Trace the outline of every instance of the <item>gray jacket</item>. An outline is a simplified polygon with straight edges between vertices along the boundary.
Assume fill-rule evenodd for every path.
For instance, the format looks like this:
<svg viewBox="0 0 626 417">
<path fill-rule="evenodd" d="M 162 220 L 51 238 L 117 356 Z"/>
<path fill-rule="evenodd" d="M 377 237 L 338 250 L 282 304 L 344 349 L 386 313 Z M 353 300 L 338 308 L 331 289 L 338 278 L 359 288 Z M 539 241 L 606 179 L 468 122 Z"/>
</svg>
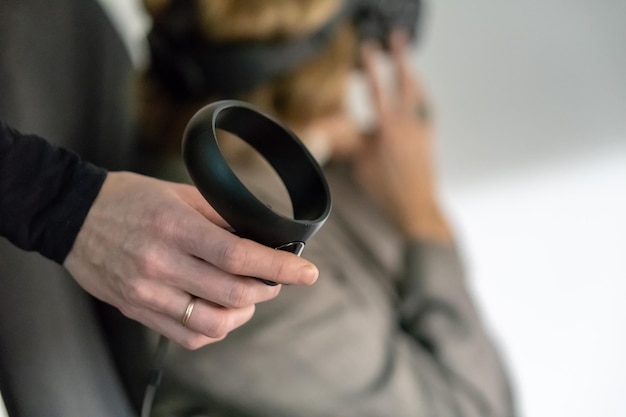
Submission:
<svg viewBox="0 0 626 417">
<path fill-rule="evenodd" d="M 333 197 L 333 211 L 324 228 L 307 243 L 303 256 L 315 263 L 322 273 L 313 287 L 284 287 L 277 299 L 258 305 L 252 320 L 220 342 L 192 352 L 173 345 L 170 349 L 163 380 L 155 405 L 155 416 L 248 416 L 263 417 L 390 416 L 511 417 L 514 412 L 506 373 L 469 294 L 458 253 L 454 248 L 431 242 L 404 242 L 387 220 L 351 181 L 345 167 L 330 167 L 326 172 Z M 238 174 L 257 195 L 283 213 L 288 207 L 276 207 L 278 187 L 256 172 L 238 170 Z"/>
</svg>

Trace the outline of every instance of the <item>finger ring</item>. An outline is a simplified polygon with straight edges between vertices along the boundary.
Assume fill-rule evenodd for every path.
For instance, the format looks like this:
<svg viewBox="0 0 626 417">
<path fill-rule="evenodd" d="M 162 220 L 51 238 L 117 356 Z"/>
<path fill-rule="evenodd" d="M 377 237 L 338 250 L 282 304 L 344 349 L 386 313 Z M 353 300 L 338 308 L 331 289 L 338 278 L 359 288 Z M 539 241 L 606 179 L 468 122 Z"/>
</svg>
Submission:
<svg viewBox="0 0 626 417">
<path fill-rule="evenodd" d="M 421 102 L 416 106 L 415 110 L 415 114 L 418 119 L 419 120 L 424 123 L 426 123 L 429 121 L 430 117 L 428 106 L 425 103 Z"/>
<path fill-rule="evenodd" d="M 194 296 L 190 296 L 192 297 L 187 306 L 184 314 L 181 321 L 183 327 L 187 327 L 187 324 L 190 318 L 194 308 L 197 299 L 198 298 Z"/>
</svg>

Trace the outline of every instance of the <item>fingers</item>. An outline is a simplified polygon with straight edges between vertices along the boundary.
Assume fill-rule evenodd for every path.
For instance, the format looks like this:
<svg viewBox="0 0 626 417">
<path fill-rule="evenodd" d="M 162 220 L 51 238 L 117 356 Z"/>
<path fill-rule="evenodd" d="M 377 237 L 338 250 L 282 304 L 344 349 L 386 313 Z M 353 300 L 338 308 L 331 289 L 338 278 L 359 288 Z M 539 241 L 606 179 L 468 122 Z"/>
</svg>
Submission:
<svg viewBox="0 0 626 417">
<path fill-rule="evenodd" d="M 262 245 L 253 241 L 230 235 L 225 240 L 214 242 L 218 246 L 212 250 L 212 254 L 216 254 L 217 258 L 210 259 L 212 263 L 222 270 L 238 275 L 253 277 L 271 281 L 281 284 L 298 285 L 312 285 L 317 280 L 319 272 L 313 264 L 306 260 L 286 251 L 276 250 Z"/>
<path fill-rule="evenodd" d="M 316 280 L 319 273 L 316 267 L 308 261 L 293 254 L 273 249 L 247 239 L 241 238 L 204 220 L 192 219 L 188 218 L 181 222 L 181 229 L 176 240 L 182 252 L 192 255 L 221 270 L 234 275 L 264 279 L 284 284 L 312 285 Z"/>
<path fill-rule="evenodd" d="M 277 296 L 281 287 L 264 285 L 259 279 L 229 273 L 213 265 L 198 258 L 184 254 L 179 254 L 170 257 L 165 252 L 163 256 L 167 258 L 161 265 L 160 270 L 151 272 L 153 276 L 158 276 L 159 281 L 147 279 L 146 282 L 140 282 L 136 285 L 143 285 L 144 289 L 127 291 L 136 296 L 134 301 L 141 302 L 158 310 L 169 312 L 171 316 L 175 315 L 179 306 L 182 302 L 180 298 L 188 298 L 188 293 L 205 300 L 227 308 L 242 308 L 254 304 L 271 300 Z M 167 294 L 175 289 L 179 290 L 180 294 Z M 161 300 L 167 295 L 168 301 Z M 174 306 L 172 311 L 170 303 Z"/>
<path fill-rule="evenodd" d="M 179 306 L 181 317 L 173 318 L 167 315 L 148 309 L 133 308 L 126 305 L 119 308 L 128 318 L 139 321 L 158 333 L 163 335 L 188 349 L 197 349 L 208 344 L 224 339 L 229 332 L 248 322 L 254 313 L 254 305 L 241 309 L 226 309 L 197 299 L 186 326 L 182 326 L 182 317 L 189 301 L 187 296 L 187 301 Z"/>
<path fill-rule="evenodd" d="M 194 256 L 217 268 L 210 272 L 219 274 L 219 270 L 235 275 L 258 278 L 284 284 L 312 285 L 316 280 L 319 272 L 313 264 L 306 260 L 288 252 L 278 251 L 247 239 L 243 239 L 224 229 L 225 223 L 220 216 L 221 221 L 207 220 L 203 215 L 214 216 L 219 216 L 205 201 L 202 215 L 194 210 L 182 213 L 175 219 L 169 218 L 169 239 L 179 248 L 179 252 Z M 183 188 L 180 193 L 181 197 L 193 208 L 198 204 L 197 198 L 202 198 L 199 193 L 193 191 L 193 187 Z"/>
<path fill-rule="evenodd" d="M 406 33 L 402 31 L 394 31 L 391 35 L 390 43 L 391 51 L 391 55 L 394 63 L 397 89 L 402 108 L 411 111 L 416 104 L 421 101 L 421 95 L 419 93 L 407 51 L 408 39 Z"/>
<path fill-rule="evenodd" d="M 267 301 L 277 296 L 281 287 L 264 285 L 258 278 L 267 279 L 278 283 L 311 285 L 317 279 L 318 271 L 311 263 L 295 255 L 273 249 L 239 237 L 224 229 L 213 216 L 213 211 L 194 188 L 176 185 L 176 192 L 189 206 L 179 205 L 175 216 L 171 212 L 156 214 L 153 219 L 158 239 L 145 243 L 148 247 L 142 249 L 135 268 L 136 276 L 141 277 L 133 281 L 135 287 L 125 289 L 127 314 L 186 347 L 192 349 L 221 339 L 230 331 L 242 325 L 252 317 L 256 303 Z M 181 320 L 192 296 L 197 298 L 190 318 L 184 327 Z M 207 205 L 201 213 L 195 210 L 201 205 Z M 134 306 L 128 313 L 128 305 Z"/>
<path fill-rule="evenodd" d="M 377 45 L 370 43 L 364 45 L 361 52 L 363 65 L 372 99 L 376 112 L 381 116 L 390 111 L 409 112 L 412 116 L 417 107 L 425 102 L 424 93 L 418 83 L 408 55 L 408 37 L 404 31 L 395 31 L 391 34 L 390 43 L 390 54 L 393 65 L 393 84 L 385 83 L 381 69 L 378 63 L 382 58 L 382 52 Z"/>
<path fill-rule="evenodd" d="M 160 262 L 151 262 L 151 268 L 139 268 L 132 280 L 125 279 L 120 286 L 123 302 L 119 303 L 119 307 L 125 315 L 140 321 L 154 330 L 174 339 L 183 346 L 192 349 L 222 339 L 231 331 L 247 322 L 253 314 L 256 303 L 266 301 L 278 295 L 280 287 L 270 287 L 255 279 L 228 274 L 196 258 L 185 255 L 170 257 L 168 251 L 163 251 Z M 191 299 L 196 301 L 186 327 L 191 330 L 184 331 L 177 327 L 183 327 L 183 317 Z"/>
<path fill-rule="evenodd" d="M 373 106 L 376 114 L 380 116 L 384 115 L 390 98 L 385 90 L 385 87 L 379 69 L 379 62 L 382 56 L 382 53 L 379 46 L 371 42 L 366 42 L 361 49 L 361 58 Z"/>
<path fill-rule="evenodd" d="M 243 308 L 233 309 L 228 309 L 205 301 L 201 299 L 197 299 L 193 310 L 186 324 L 186 328 L 195 331 L 212 339 L 223 339 L 230 332 L 248 322 L 253 316 L 255 309 L 255 305 L 250 305 Z M 186 309 L 187 304 L 183 305 Z"/>
</svg>

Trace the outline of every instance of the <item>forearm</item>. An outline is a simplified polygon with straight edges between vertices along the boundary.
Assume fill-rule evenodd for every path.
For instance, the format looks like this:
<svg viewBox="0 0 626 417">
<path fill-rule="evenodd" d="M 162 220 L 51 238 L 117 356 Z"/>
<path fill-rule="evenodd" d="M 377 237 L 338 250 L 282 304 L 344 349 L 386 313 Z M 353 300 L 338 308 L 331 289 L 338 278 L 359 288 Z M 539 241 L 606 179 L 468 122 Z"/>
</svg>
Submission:
<svg viewBox="0 0 626 417">
<path fill-rule="evenodd" d="M 426 241 L 407 242 L 405 253 L 405 267 L 399 290 L 401 298 L 400 313 L 403 329 L 421 343 L 427 346 L 449 380 L 450 386 L 458 400 L 472 402 L 476 408 L 488 410 L 488 415 L 509 416 L 514 414 L 510 395 L 508 378 L 502 365 L 500 357 L 483 323 L 466 285 L 462 266 L 459 255 L 453 245 Z"/>
<path fill-rule="evenodd" d="M 34 135 L 23 135 L 0 121 L 0 234 L 22 249 L 36 251 L 58 263 L 62 263 L 72 246 L 78 232 L 106 176 L 106 171 L 84 162 L 74 153 L 51 145 L 43 139 Z"/>
<path fill-rule="evenodd" d="M 428 195 L 422 195 L 410 206 L 405 215 L 398 220 L 400 230 L 407 240 L 412 241 L 429 241 L 436 242 L 447 245 L 452 245 L 454 241 L 454 237 L 445 215 L 439 206 L 435 197 Z"/>
</svg>

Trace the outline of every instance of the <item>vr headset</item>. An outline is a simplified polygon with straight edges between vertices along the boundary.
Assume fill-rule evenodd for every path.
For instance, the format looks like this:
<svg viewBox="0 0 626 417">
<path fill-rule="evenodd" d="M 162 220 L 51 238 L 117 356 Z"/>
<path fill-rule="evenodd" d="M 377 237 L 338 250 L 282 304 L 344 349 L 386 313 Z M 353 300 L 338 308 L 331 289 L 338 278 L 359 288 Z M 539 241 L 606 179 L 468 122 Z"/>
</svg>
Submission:
<svg viewBox="0 0 626 417">
<path fill-rule="evenodd" d="M 414 43 L 417 39 L 422 6 L 421 0 L 344 0 L 334 15 L 324 24 L 308 36 L 284 41 L 264 42 L 236 42 L 215 44 L 201 37 L 197 31 L 197 21 L 196 2 L 189 0 L 174 0 L 170 7 L 166 21 L 153 27 L 148 36 L 151 59 L 151 69 L 153 73 L 173 96 L 182 99 L 197 99 L 212 95 L 233 96 L 252 89 L 272 79 L 296 68 L 311 58 L 329 42 L 344 23 L 352 21 L 363 40 L 378 40 L 385 48 L 391 31 L 395 29 L 404 29 Z"/>
</svg>

